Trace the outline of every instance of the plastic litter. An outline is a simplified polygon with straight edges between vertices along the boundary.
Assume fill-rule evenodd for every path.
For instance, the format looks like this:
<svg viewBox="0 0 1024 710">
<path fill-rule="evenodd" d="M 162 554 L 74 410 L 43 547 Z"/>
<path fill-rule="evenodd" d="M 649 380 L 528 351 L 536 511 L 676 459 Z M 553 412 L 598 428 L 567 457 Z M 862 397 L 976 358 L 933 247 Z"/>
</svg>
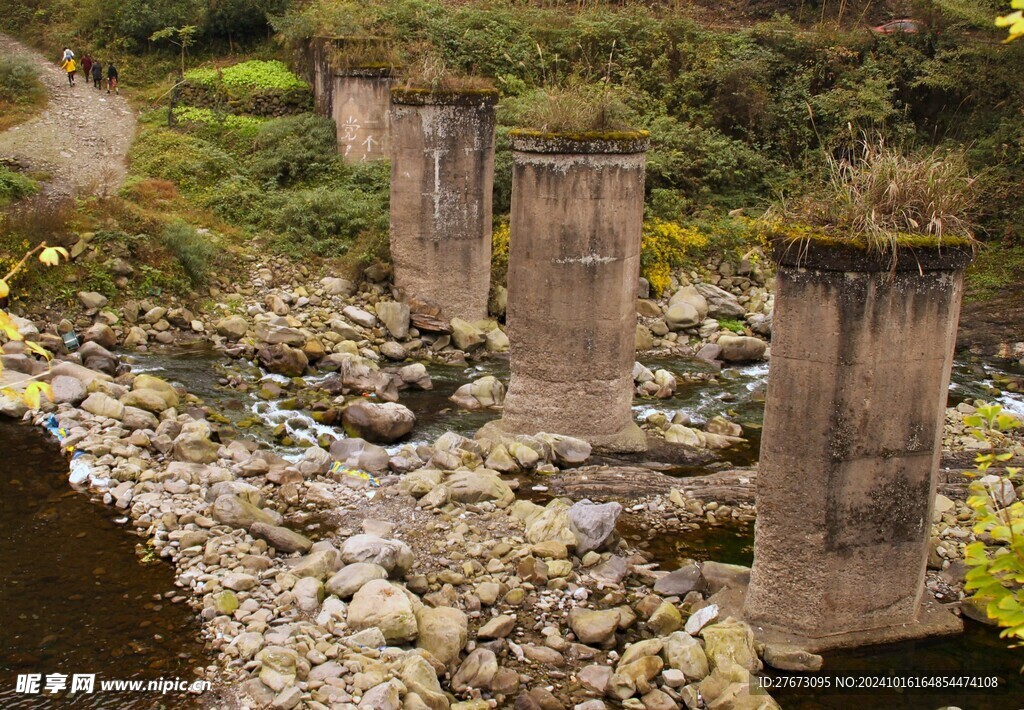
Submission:
<svg viewBox="0 0 1024 710">
<path fill-rule="evenodd" d="M 328 473 L 335 474 L 342 474 L 367 481 L 373 487 L 380 487 L 380 481 L 370 473 L 359 469 L 347 467 L 338 461 L 332 463 Z"/>
</svg>

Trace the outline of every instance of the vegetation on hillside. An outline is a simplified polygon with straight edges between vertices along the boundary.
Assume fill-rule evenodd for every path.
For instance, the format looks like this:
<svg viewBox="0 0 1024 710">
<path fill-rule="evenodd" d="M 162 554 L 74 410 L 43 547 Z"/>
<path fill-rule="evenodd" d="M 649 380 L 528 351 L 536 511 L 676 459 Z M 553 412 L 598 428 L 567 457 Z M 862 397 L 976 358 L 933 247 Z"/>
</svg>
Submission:
<svg viewBox="0 0 1024 710">
<path fill-rule="evenodd" d="M 46 104 L 47 98 L 46 91 L 33 64 L 27 59 L 17 56 L 1 56 L 0 61 L 0 132 L 23 122 Z"/>
</svg>

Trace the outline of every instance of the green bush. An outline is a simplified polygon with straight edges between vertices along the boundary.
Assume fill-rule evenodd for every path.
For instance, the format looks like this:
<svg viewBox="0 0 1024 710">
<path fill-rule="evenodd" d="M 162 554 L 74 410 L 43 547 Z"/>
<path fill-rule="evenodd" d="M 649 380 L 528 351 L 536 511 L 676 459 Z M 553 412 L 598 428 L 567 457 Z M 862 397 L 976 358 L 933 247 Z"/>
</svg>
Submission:
<svg viewBox="0 0 1024 710">
<path fill-rule="evenodd" d="M 180 133 L 166 128 L 156 127 L 145 127 L 134 143 L 129 153 L 130 171 L 134 176 L 157 178 L 171 181 L 177 184 L 183 193 L 193 195 L 216 186 L 222 181 L 242 172 L 237 160 L 216 145 L 199 137 Z"/>
<path fill-rule="evenodd" d="M 24 57 L 13 55 L 0 57 L 0 102 L 31 104 L 41 101 L 45 96 L 45 89 L 39 79 L 38 73 L 32 61 Z"/>
<path fill-rule="evenodd" d="M 0 163 L 0 207 L 36 193 L 40 187 L 37 182 L 17 172 L 10 170 Z"/>
<path fill-rule="evenodd" d="M 287 185 L 316 178 L 340 167 L 335 124 L 332 120 L 310 114 L 271 120 L 261 126 L 255 138 L 251 172 L 256 179 L 281 185 Z"/>
<path fill-rule="evenodd" d="M 332 257 L 345 255 L 355 239 L 366 232 L 388 232 L 387 194 L 365 192 L 348 186 L 343 187 L 302 189 L 269 193 L 266 226 L 276 234 L 275 245 L 281 250 L 296 256 L 305 256 L 311 253 L 321 256 Z"/>
<path fill-rule="evenodd" d="M 249 150 L 265 120 L 259 117 L 221 113 L 209 109 L 190 106 L 177 106 L 174 110 L 175 121 L 206 139 L 215 141 L 231 150 Z"/>
<path fill-rule="evenodd" d="M 197 286 L 204 283 L 212 267 L 212 262 L 216 252 L 216 248 L 207 235 L 199 233 L 196 228 L 181 220 L 177 220 L 166 226 L 160 237 L 160 241 L 173 255 L 193 285 Z"/>
<path fill-rule="evenodd" d="M 251 60 L 225 67 L 219 70 L 208 68 L 197 68 L 185 72 L 185 79 L 196 84 L 207 85 L 221 83 L 230 90 L 241 92 L 252 90 L 276 90 L 280 91 L 307 88 L 307 84 L 290 70 L 282 61 Z"/>
</svg>

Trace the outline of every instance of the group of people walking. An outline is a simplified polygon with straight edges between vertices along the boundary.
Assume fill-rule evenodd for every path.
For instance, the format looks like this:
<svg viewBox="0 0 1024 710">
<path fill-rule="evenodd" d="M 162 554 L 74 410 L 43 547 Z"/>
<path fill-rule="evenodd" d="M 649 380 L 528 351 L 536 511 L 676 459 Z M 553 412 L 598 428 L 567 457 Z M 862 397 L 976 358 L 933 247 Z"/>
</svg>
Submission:
<svg viewBox="0 0 1024 710">
<path fill-rule="evenodd" d="M 86 53 L 82 55 L 80 65 L 87 83 L 91 80 L 96 89 L 103 89 L 104 68 L 100 62 Z M 71 48 L 65 47 L 62 54 L 61 63 L 62 68 L 67 72 L 69 86 L 75 86 L 75 74 L 80 66 Z M 112 60 L 106 67 L 106 87 L 108 95 L 112 91 L 118 95 L 118 70 Z"/>
</svg>

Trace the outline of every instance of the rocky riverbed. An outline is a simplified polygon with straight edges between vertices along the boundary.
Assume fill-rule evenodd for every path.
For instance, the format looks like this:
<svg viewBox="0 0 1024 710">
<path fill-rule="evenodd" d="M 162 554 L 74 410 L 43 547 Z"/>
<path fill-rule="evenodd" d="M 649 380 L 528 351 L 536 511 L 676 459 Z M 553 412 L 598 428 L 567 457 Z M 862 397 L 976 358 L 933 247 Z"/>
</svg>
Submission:
<svg viewBox="0 0 1024 710">
<path fill-rule="evenodd" d="M 499 356 L 508 347 L 499 323 L 442 322 L 426 305 L 412 309 L 391 299 L 382 279 L 357 285 L 334 277 L 314 279 L 270 265 L 256 270 L 250 286 L 216 292 L 219 313 L 199 315 L 175 304 L 125 303 L 112 310 L 102 294 L 80 293 L 83 313 L 56 326 L 82 333 L 85 345 L 55 363 L 48 373 L 57 401 L 34 413 L 7 401 L 4 411 L 45 426 L 55 415 L 64 447 L 73 447 L 72 481 L 123 512 L 156 553 L 173 564 L 181 599 L 194 607 L 218 665 L 202 671 L 229 685 L 238 707 L 391 708 L 575 708 L 778 707 L 769 696 L 752 694 L 748 676 L 766 669 L 814 670 L 822 659 L 794 648 L 762 646 L 736 614 L 748 571 L 742 566 L 677 557 L 667 570 L 634 531 L 664 538 L 752 523 L 755 472 L 746 468 L 681 479 L 660 473 L 655 465 L 601 461 L 583 441 L 552 435 L 477 440 L 452 431 L 411 445 L 398 443 L 416 429 L 416 416 L 401 400 L 434 387 L 427 363 L 471 364 Z M 227 370 L 216 375 L 217 386 L 276 403 L 275 412 L 305 412 L 314 424 L 290 427 L 286 417 L 262 445 L 244 436 L 246 426 L 180 385 L 128 370 L 117 347 L 143 347 L 200 338 L 223 352 Z M 751 313 L 743 336 L 705 327 L 708 317 L 677 321 L 655 345 L 667 353 L 702 354 L 710 369 L 685 375 L 637 364 L 634 374 L 639 402 L 655 403 L 686 386 L 717 384 L 717 363 L 730 362 L 728 337 L 742 338 L 743 360 L 764 357 L 767 349 L 753 329 L 765 313 Z M 697 420 L 653 407 L 643 417 L 656 451 L 684 452 L 681 462 L 706 462 L 756 432 L 727 415 Z M 937 507 L 929 588 L 953 604 L 961 598 L 963 545 L 971 539 L 960 471 L 950 470 Z M 452 392 L 452 406 L 464 411 L 495 411 L 504 395 L 500 378 L 484 374 Z M 9 382 L 46 369 L 15 343 L 4 345 L 4 376 Z M 685 301 L 695 312 L 718 293 L 682 284 L 675 301 L 653 302 L 666 326 L 673 307 Z M 962 425 L 967 403 L 950 411 L 946 443 L 952 455 L 975 445 Z M 22 329 L 59 352 L 63 344 L 43 324 L 24 320 Z"/>
</svg>

